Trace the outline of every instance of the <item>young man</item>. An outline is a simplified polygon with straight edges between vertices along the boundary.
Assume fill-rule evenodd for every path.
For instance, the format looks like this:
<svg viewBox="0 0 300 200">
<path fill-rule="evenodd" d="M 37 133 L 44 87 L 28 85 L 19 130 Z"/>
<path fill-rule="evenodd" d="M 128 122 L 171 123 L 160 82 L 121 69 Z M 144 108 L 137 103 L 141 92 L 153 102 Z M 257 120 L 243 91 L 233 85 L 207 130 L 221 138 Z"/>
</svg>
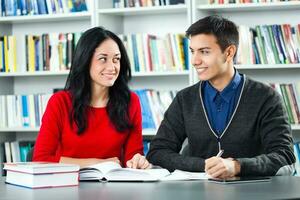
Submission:
<svg viewBox="0 0 300 200">
<path fill-rule="evenodd" d="M 267 85 L 253 80 L 237 71 L 234 67 L 233 62 L 237 50 L 239 39 L 237 27 L 233 22 L 218 16 L 209 16 L 198 21 L 189 27 L 185 34 L 190 38 L 191 61 L 197 72 L 200 82 L 179 92 L 166 112 L 163 120 L 155 137 L 151 142 L 151 147 L 147 157 L 152 164 L 159 165 L 172 171 L 178 169 L 189 171 L 204 171 L 213 177 L 224 178 L 235 176 L 262 175 L 262 176 L 289 175 L 294 172 L 295 157 L 293 153 L 293 144 L 290 126 L 287 117 L 280 95 Z M 186 138 L 188 139 L 188 149 L 184 155 L 179 154 L 183 143 Z M 222 156 L 216 156 L 221 150 L 225 151 Z"/>
</svg>

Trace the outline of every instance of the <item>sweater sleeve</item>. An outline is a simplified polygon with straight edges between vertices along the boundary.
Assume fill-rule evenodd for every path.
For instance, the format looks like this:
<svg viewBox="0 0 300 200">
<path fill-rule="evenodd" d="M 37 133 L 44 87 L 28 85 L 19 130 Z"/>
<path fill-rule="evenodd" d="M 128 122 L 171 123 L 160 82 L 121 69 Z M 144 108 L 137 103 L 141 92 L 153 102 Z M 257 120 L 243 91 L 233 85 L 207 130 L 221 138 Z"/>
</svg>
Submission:
<svg viewBox="0 0 300 200">
<path fill-rule="evenodd" d="M 175 169 L 179 169 L 187 171 L 204 171 L 204 159 L 198 157 L 194 157 L 186 156 L 179 154 L 183 143 L 187 136 L 186 135 L 184 123 L 183 114 L 180 98 L 180 93 L 179 93 L 172 102 L 165 114 L 163 121 L 162 121 L 157 133 L 153 140 L 151 142 L 150 149 L 147 158 L 152 164 L 160 166 L 169 170 L 170 171 L 174 171 Z"/>
<path fill-rule="evenodd" d="M 34 148 L 33 161 L 59 162 L 60 158 L 61 157 L 57 154 L 59 145 L 61 129 L 60 122 L 60 107 L 58 99 L 58 95 L 54 94 L 49 100 L 46 109 L 42 118 L 41 128 L 40 129 Z"/>
<path fill-rule="evenodd" d="M 133 126 L 129 133 L 129 134 L 124 145 L 124 161 L 123 165 L 125 166 L 126 162 L 132 158 L 136 153 L 141 153 L 139 154 L 143 155 L 143 148 L 142 127 L 142 123 L 141 108 L 139 100 L 137 95 L 133 93 L 131 93 L 131 100 L 130 107 L 129 112 L 130 110 L 129 116 L 130 114 L 130 120 Z"/>
<path fill-rule="evenodd" d="M 266 101 L 263 105 L 258 119 L 259 126 L 258 128 L 262 143 L 264 151 L 263 154 L 256 156 L 252 158 L 237 158 L 241 165 L 241 176 L 256 175 L 268 176 L 279 175 L 290 175 L 294 173 L 294 169 L 295 157 L 293 151 L 293 142 L 291 133 L 291 129 L 289 124 L 285 108 L 284 108 L 282 100 L 279 94 L 273 91 L 272 90 L 272 94 L 268 97 Z"/>
</svg>

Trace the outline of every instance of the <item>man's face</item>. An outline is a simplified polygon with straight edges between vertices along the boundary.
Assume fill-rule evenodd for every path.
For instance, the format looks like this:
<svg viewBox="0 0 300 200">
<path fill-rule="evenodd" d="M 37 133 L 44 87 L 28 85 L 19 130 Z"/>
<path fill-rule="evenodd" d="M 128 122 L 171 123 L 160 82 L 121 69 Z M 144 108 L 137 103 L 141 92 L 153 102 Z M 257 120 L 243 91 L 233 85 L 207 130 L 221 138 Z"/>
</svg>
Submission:
<svg viewBox="0 0 300 200">
<path fill-rule="evenodd" d="M 227 53 L 228 55 L 227 49 L 222 53 L 220 46 L 218 44 L 215 36 L 210 34 L 200 34 L 196 35 L 190 37 L 190 49 L 192 54 L 191 59 L 192 64 L 195 68 L 197 72 L 199 79 L 205 81 L 210 81 L 211 83 L 223 81 L 222 79 L 227 78 L 226 74 L 228 74 L 230 69 L 227 60 Z"/>
</svg>

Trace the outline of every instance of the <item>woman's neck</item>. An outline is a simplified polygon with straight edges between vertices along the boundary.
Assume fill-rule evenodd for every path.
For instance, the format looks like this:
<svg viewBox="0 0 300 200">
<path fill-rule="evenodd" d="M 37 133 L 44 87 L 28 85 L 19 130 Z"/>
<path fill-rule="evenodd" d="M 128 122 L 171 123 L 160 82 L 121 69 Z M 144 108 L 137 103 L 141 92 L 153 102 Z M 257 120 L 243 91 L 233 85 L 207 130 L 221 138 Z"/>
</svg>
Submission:
<svg viewBox="0 0 300 200">
<path fill-rule="evenodd" d="M 109 99 L 109 88 L 107 87 L 98 87 L 97 89 L 95 88 L 92 89 L 92 92 L 90 106 L 95 107 L 106 107 L 107 103 Z"/>
</svg>

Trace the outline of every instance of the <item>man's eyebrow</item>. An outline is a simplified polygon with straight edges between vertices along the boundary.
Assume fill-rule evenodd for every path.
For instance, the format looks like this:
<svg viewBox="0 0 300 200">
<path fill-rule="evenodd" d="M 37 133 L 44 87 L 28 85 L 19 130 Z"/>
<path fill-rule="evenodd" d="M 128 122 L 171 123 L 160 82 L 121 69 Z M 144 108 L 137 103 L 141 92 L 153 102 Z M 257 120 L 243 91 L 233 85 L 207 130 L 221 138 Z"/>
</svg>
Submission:
<svg viewBox="0 0 300 200">
<path fill-rule="evenodd" d="M 209 47 L 203 47 L 196 49 L 197 50 L 208 50 L 212 48 Z M 191 50 L 196 50 L 190 47 L 188 48 Z"/>
</svg>

